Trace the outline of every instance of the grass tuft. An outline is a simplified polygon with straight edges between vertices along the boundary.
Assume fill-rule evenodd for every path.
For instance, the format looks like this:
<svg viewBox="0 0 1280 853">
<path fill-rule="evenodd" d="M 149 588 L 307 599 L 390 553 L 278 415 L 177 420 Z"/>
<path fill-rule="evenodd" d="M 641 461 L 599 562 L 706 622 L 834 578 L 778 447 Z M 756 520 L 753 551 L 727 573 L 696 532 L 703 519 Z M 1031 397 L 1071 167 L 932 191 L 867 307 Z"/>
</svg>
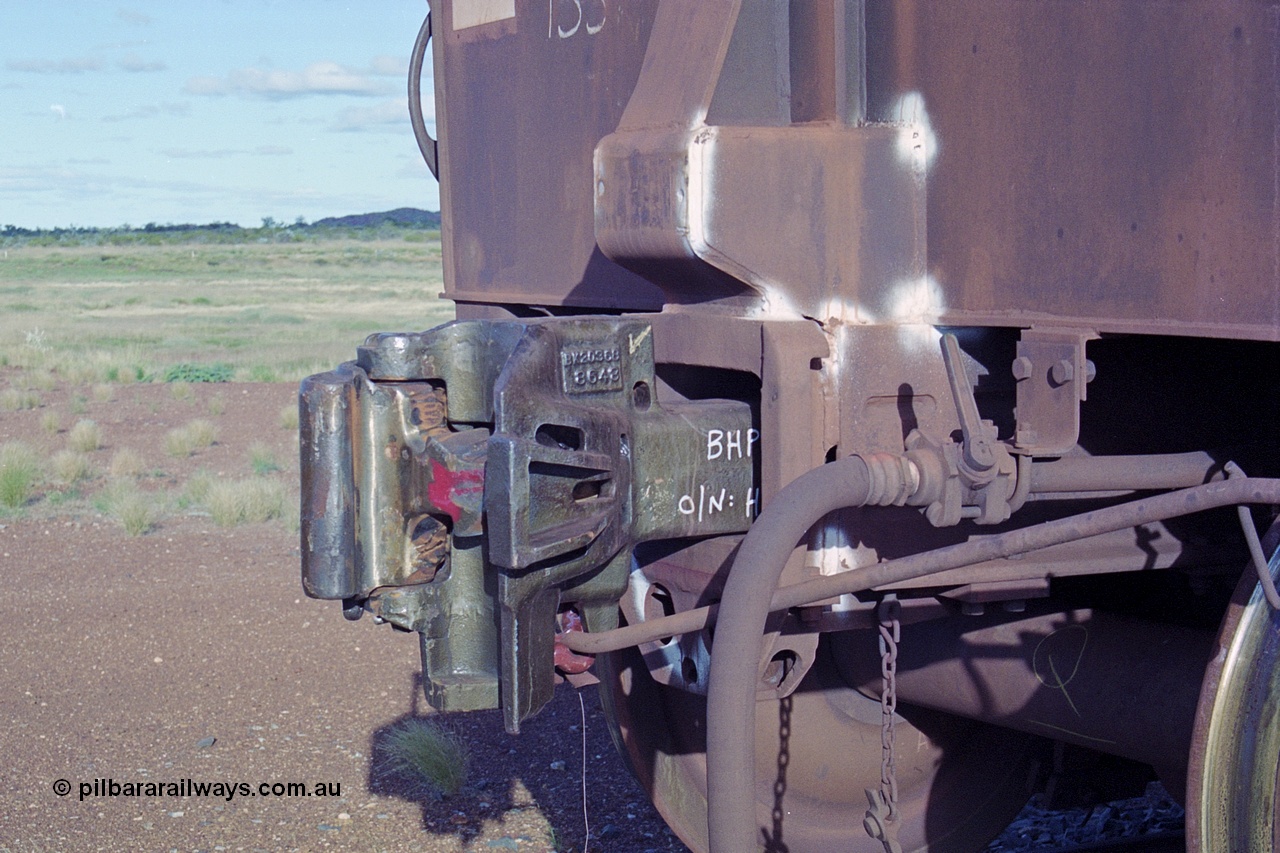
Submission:
<svg viewBox="0 0 1280 853">
<path fill-rule="evenodd" d="M 44 391 L 51 391 L 57 386 L 57 380 L 55 376 L 47 370 L 28 371 L 24 376 L 25 381 L 24 383 L 28 389 Z"/>
<path fill-rule="evenodd" d="M 82 419 L 75 424 L 68 433 L 67 439 L 68 445 L 72 450 L 84 453 L 91 452 L 99 449 L 102 444 L 102 432 L 93 420 Z"/>
<path fill-rule="evenodd" d="M 178 458 L 189 456 L 199 450 L 208 448 L 216 442 L 217 429 L 211 422 L 201 419 L 196 419 L 181 427 L 170 430 L 166 435 L 165 444 L 168 454 Z"/>
<path fill-rule="evenodd" d="M 456 795 L 466 781 L 469 768 L 469 753 L 466 742 L 459 736 L 425 720 L 411 719 L 389 732 L 385 744 L 386 753 L 391 763 L 397 770 L 416 775 L 444 796 Z"/>
<path fill-rule="evenodd" d="M 100 492 L 94 502 L 97 507 L 106 514 L 115 519 L 130 536 L 141 536 L 153 530 L 159 518 L 159 511 L 153 499 L 138 489 L 131 480 L 119 480 L 112 483 Z"/>
<path fill-rule="evenodd" d="M 108 403 L 113 401 L 114 397 L 114 389 L 112 385 L 103 383 L 95 385 L 92 390 L 94 400 L 100 403 Z"/>
<path fill-rule="evenodd" d="M 12 442 L 0 445 L 0 505 L 11 508 L 23 506 L 29 499 L 40 473 L 40 466 L 31 448 L 19 442 Z"/>
<path fill-rule="evenodd" d="M 180 402 L 192 402 L 196 396 L 189 383 L 185 381 L 175 381 L 170 386 L 170 393 L 173 399 Z"/>
<path fill-rule="evenodd" d="M 118 479 L 129 479 L 136 478 L 141 475 L 144 469 L 144 461 L 140 453 L 132 448 L 125 447 L 119 449 L 113 454 L 109 464 L 109 471 L 111 476 Z"/>
<path fill-rule="evenodd" d="M 10 388 L 0 393 L 0 410 L 12 412 L 37 408 L 42 403 L 39 394 L 32 391 L 14 388 Z"/>
<path fill-rule="evenodd" d="M 56 412 L 50 411 L 44 414 L 41 419 L 41 428 L 47 434 L 54 435 L 61 430 L 61 420 L 59 416 Z"/>
<path fill-rule="evenodd" d="M 262 476 L 282 470 L 271 448 L 260 442 L 251 443 L 248 451 L 252 470 L 257 475 Z"/>
<path fill-rule="evenodd" d="M 211 516 L 218 525 L 226 527 L 247 523 L 258 523 L 281 517 L 284 512 L 286 498 L 284 485 L 276 480 L 261 478 L 252 478 L 244 480 L 216 480 L 209 485 L 203 501 Z"/>
<path fill-rule="evenodd" d="M 225 398 L 221 394 L 217 394 L 210 399 L 207 405 L 208 413 L 212 416 L 220 416 L 225 412 L 226 406 Z"/>
<path fill-rule="evenodd" d="M 194 505 L 204 505 L 210 489 L 215 480 L 214 476 L 206 470 L 199 469 L 191 475 L 178 499 L 179 506 L 185 509 Z"/>
<path fill-rule="evenodd" d="M 92 476 L 92 468 L 89 458 L 83 453 L 70 450 L 63 450 L 53 455 L 49 462 L 54 480 L 59 484 L 65 486 L 70 486 L 88 479 Z"/>
<path fill-rule="evenodd" d="M 283 429 L 290 430 L 297 430 L 299 425 L 299 412 L 296 404 L 284 407 L 280 413 L 280 424 Z"/>
</svg>

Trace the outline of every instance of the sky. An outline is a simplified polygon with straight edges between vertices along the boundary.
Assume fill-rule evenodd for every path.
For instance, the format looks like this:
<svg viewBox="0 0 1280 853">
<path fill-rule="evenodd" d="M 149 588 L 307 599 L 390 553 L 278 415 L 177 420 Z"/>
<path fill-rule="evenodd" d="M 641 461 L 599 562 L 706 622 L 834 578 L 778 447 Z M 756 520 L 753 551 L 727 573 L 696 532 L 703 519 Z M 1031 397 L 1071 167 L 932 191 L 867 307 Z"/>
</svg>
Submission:
<svg viewBox="0 0 1280 853">
<path fill-rule="evenodd" d="M 409 125 L 405 83 L 410 52 L 427 8 L 425 0 L 203 0 L 191 2 L 148 0 L 5 0 L 0 39 L 0 224 L 29 228 L 142 226 L 146 224 L 230 222 L 257 227 L 266 216 L 283 223 L 403 207 L 439 210 L 438 186 L 423 162 Z M 423 81 L 427 127 L 435 134 L 429 62 Z"/>
</svg>

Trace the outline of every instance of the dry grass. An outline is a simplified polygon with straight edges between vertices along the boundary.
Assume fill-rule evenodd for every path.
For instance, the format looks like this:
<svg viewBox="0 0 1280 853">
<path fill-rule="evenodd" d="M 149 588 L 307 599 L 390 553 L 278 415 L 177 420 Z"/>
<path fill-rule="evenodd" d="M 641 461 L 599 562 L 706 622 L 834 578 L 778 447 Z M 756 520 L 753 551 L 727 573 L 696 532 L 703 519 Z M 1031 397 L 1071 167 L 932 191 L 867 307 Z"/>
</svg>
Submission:
<svg viewBox="0 0 1280 853">
<path fill-rule="evenodd" d="M 44 391 L 50 391 L 57 386 L 57 379 L 47 370 L 34 370 L 26 372 L 24 376 L 25 381 L 24 384 L 29 389 Z"/>
<path fill-rule="evenodd" d="M 212 416 L 220 416 L 225 412 L 226 406 L 225 398 L 220 393 L 210 398 L 207 405 L 208 413 Z"/>
<path fill-rule="evenodd" d="M 100 403 L 108 403 L 113 401 L 114 397 L 114 388 L 111 384 L 101 383 L 94 385 L 92 392 L 94 400 Z"/>
<path fill-rule="evenodd" d="M 273 451 L 267 446 L 260 442 L 254 442 L 248 449 L 250 464 L 253 473 L 262 476 L 282 470 L 278 462 Z"/>
<path fill-rule="evenodd" d="M 86 454 L 72 450 L 63 450 L 53 455 L 50 460 L 50 471 L 55 482 L 64 486 L 71 486 L 89 479 L 93 473 L 91 462 Z"/>
<path fill-rule="evenodd" d="M 40 462 L 30 447 L 19 442 L 12 442 L 0 445 L 0 505 L 10 508 L 18 508 L 27 503 L 33 493 L 35 485 L 40 476 Z"/>
<path fill-rule="evenodd" d="M 248 523 L 258 523 L 282 517 L 285 509 L 286 493 L 283 483 L 277 480 L 258 477 L 241 480 L 216 480 L 210 484 L 202 501 L 217 524 L 225 527 Z"/>
<path fill-rule="evenodd" d="M 47 435 L 54 435 L 61 430 L 61 418 L 56 412 L 50 411 L 44 414 L 41 419 L 41 428 Z"/>
<path fill-rule="evenodd" d="M 195 394 L 189 383 L 183 382 L 174 382 L 170 384 L 170 393 L 173 399 L 180 402 L 193 402 L 195 398 Z"/>
<path fill-rule="evenodd" d="M 193 454 L 198 450 L 205 449 L 215 444 L 217 433 L 216 426 L 209 421 L 202 419 L 196 419 L 181 427 L 171 430 L 166 434 L 165 445 L 167 454 L 176 457 L 185 457 Z"/>
<path fill-rule="evenodd" d="M 153 497 L 143 492 L 131 480 L 115 480 L 100 492 L 94 502 L 100 510 L 118 522 L 129 536 L 141 536 L 153 530 L 160 517 L 160 509 Z"/>
<path fill-rule="evenodd" d="M 297 405 L 290 405 L 282 409 L 280 415 L 280 423 L 281 427 L 287 430 L 297 430 L 299 425 L 299 413 Z"/>
<path fill-rule="evenodd" d="M 97 367 L 92 364 L 82 361 L 74 361 L 62 367 L 62 372 L 71 384 L 79 386 L 86 386 L 99 382 L 101 378 Z"/>
<path fill-rule="evenodd" d="M 82 419 L 75 424 L 68 433 L 67 438 L 68 445 L 72 450 L 84 453 L 98 450 L 102 445 L 102 436 L 100 428 L 93 420 Z"/>
<path fill-rule="evenodd" d="M 37 408 L 41 403 L 41 398 L 39 394 L 33 391 L 16 388 L 9 388 L 0 393 L 0 410 L 12 412 Z"/>
<path fill-rule="evenodd" d="M 452 307 L 436 298 L 442 283 L 440 243 L 433 237 L 423 242 L 401 240 L 319 240 L 302 243 L 202 245 L 195 259 L 187 245 L 123 246 L 29 247 L 11 255 L 4 272 L 13 293 L 0 293 L 0 341 L 15 342 L 9 354 L 12 366 L 50 370 L 81 383 L 162 377 L 172 364 L 226 361 L 240 377 L 276 376 L 281 381 L 295 381 L 353 357 L 355 346 L 369 333 L 404 327 L 404 305 L 417 304 L 412 324 L 425 329 L 451 318 Z"/>
<path fill-rule="evenodd" d="M 210 489 L 216 478 L 208 471 L 201 469 L 193 473 L 185 485 L 179 500 L 180 504 L 185 506 L 196 505 L 204 505 Z"/>
<path fill-rule="evenodd" d="M 122 479 L 128 479 L 135 478 L 141 475 L 144 469 L 144 461 L 140 453 L 135 448 L 119 448 L 112 456 L 109 465 L 109 473 L 113 478 Z"/>
</svg>

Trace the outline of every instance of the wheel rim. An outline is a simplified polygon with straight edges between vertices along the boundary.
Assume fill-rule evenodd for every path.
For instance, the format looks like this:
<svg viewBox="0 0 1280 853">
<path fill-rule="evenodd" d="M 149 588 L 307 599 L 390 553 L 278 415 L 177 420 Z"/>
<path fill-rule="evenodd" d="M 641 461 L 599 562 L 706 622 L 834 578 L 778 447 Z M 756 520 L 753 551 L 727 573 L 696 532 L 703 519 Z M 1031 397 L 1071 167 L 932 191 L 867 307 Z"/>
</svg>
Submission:
<svg viewBox="0 0 1280 853">
<path fill-rule="evenodd" d="M 884 850 L 863 828 L 867 789 L 878 789 L 880 770 L 879 705 L 838 682 L 832 662 L 823 655 L 792 697 L 760 703 L 757 713 L 757 818 L 767 850 L 807 853 Z M 1011 820 L 1028 798 L 1037 739 L 943 714 L 903 707 L 897 730 L 902 850 L 978 851 Z M 706 827 L 705 698 L 654 683 L 637 651 L 613 653 L 600 667 L 602 700 L 618 745 L 668 824 L 693 851 L 707 851 Z"/>
<path fill-rule="evenodd" d="M 1270 609 L 1251 570 L 1247 572 L 1238 586 L 1219 635 L 1220 653 L 1208 667 L 1202 688 L 1188 776 L 1188 850 L 1194 853 L 1227 853 L 1240 850 L 1280 850 L 1280 614 Z M 1280 575 L 1280 551 L 1272 556 L 1269 567 L 1274 578 Z"/>
</svg>

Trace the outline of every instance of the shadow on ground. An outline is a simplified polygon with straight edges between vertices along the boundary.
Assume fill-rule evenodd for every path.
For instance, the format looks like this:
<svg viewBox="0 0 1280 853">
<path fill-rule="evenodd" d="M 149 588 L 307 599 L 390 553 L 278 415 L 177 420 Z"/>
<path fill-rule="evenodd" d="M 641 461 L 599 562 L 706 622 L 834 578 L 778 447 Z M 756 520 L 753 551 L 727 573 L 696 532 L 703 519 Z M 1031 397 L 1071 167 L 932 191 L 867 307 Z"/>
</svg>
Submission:
<svg viewBox="0 0 1280 853">
<path fill-rule="evenodd" d="M 415 803 L 421 810 L 421 830 L 431 834 L 457 837 L 467 844 L 485 835 L 484 850 L 552 850 L 567 853 L 583 851 L 589 825 L 589 849 L 619 853 L 648 853 L 652 851 L 686 851 L 653 810 L 639 784 L 627 772 L 613 744 L 594 687 L 578 691 L 561 684 L 552 702 L 532 719 L 524 721 L 520 735 L 506 734 L 499 710 L 440 715 L 432 711 L 422 699 L 420 675 L 405 686 L 411 692 L 410 711 L 377 729 L 370 737 L 369 791 Z M 405 725 L 427 720 L 462 737 L 469 749 L 470 773 L 458 794 L 445 797 L 413 772 L 401 769 L 387 751 L 392 734 Z M 584 817 L 583 724 L 586 730 L 585 822 Z"/>
</svg>

